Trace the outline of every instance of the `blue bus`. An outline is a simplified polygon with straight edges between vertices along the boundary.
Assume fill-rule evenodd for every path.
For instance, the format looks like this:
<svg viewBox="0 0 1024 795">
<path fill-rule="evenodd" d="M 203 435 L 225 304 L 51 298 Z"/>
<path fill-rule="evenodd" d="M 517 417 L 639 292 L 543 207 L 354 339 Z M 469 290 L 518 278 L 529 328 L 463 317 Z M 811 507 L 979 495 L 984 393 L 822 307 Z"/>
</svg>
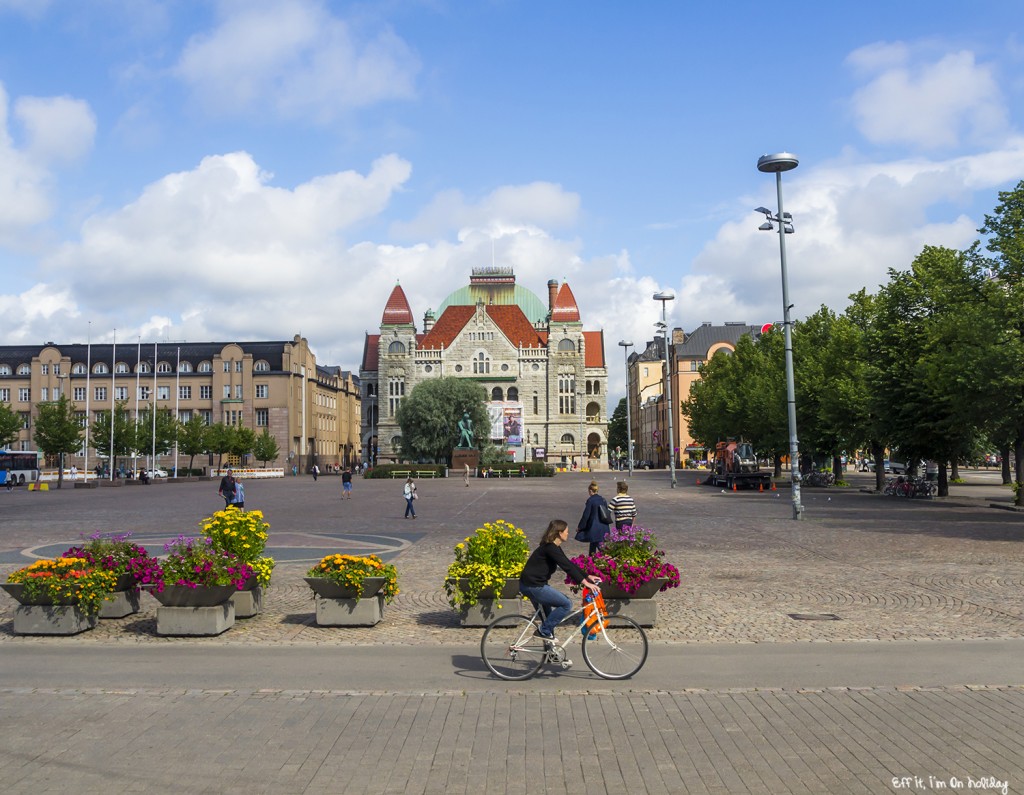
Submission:
<svg viewBox="0 0 1024 795">
<path fill-rule="evenodd" d="M 35 451 L 22 451 L 0 450 L 0 484 L 10 487 L 16 485 L 22 485 L 36 481 L 39 468 L 39 453 Z"/>
</svg>

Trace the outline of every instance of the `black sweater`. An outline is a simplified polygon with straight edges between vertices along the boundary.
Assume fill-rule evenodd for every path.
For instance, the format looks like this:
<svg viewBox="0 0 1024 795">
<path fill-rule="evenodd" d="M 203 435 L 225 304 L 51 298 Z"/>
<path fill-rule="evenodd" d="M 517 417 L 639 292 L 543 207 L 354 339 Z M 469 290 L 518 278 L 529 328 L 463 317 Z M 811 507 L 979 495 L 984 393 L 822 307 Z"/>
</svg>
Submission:
<svg viewBox="0 0 1024 795">
<path fill-rule="evenodd" d="M 557 568 L 561 568 L 578 584 L 582 582 L 586 576 L 585 572 L 568 558 L 559 545 L 552 543 L 543 543 L 532 552 L 520 576 L 520 583 L 524 586 L 541 586 L 547 584 Z"/>
</svg>

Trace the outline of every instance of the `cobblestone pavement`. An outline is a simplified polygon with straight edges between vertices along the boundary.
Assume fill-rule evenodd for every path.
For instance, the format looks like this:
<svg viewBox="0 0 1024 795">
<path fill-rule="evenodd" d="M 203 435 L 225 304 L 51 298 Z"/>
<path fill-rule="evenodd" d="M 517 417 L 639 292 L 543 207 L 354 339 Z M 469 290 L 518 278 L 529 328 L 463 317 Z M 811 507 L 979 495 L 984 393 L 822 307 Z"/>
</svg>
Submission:
<svg viewBox="0 0 1024 795">
<path fill-rule="evenodd" d="M 108 656 L 109 671 L 90 670 L 77 681 L 50 681 L 44 668 L 23 675 L 33 686 L 0 686 L 0 781 L 5 792 L 415 793 L 546 792 L 759 793 L 1024 792 L 1024 670 L 1009 670 L 998 681 L 931 684 L 911 679 L 905 686 L 687 689 L 647 690 L 642 677 L 617 687 L 597 680 L 569 692 L 496 682 L 491 690 L 466 692 L 453 676 L 451 689 L 418 689 L 415 675 L 368 690 L 263 687 L 211 688 L 197 671 L 195 688 L 166 688 L 155 665 L 152 687 L 117 687 L 130 650 L 282 647 L 301 671 L 314 647 L 338 647 L 337 666 L 345 666 L 345 647 L 419 646 L 432 661 L 447 645 L 472 646 L 481 630 L 460 628 L 440 588 L 453 545 L 485 521 L 506 517 L 535 539 L 551 517 L 578 519 L 589 475 L 542 480 L 422 482 L 417 520 L 404 520 L 400 483 L 356 480 L 354 500 L 341 502 L 339 480 L 329 478 L 247 483 L 248 505 L 264 509 L 271 524 L 271 552 L 280 562 L 262 614 L 213 639 L 171 639 L 155 636 L 155 601 L 146 595 L 143 612 L 72 638 L 23 638 L 12 635 L 13 600 L 0 595 L 0 671 L 15 649 L 95 650 Z M 642 524 L 654 529 L 683 575 L 682 587 L 659 595 L 659 625 L 650 632 L 653 650 L 707 641 L 740 655 L 750 642 L 786 644 L 786 649 L 845 648 L 834 641 L 896 642 L 971 639 L 1013 644 L 1024 635 L 1024 517 L 987 507 L 996 494 L 917 504 L 849 490 L 804 491 L 807 520 L 793 523 L 788 492 L 735 493 L 697 486 L 690 473 L 680 472 L 679 489 L 668 489 L 667 473 L 638 473 L 631 481 Z M 190 531 L 219 506 L 214 482 L 0 495 L 0 575 L 93 531 L 134 531 L 146 545 Z M 399 566 L 402 592 L 375 628 L 316 628 L 302 573 L 321 553 L 378 549 Z M 613 492 L 616 475 L 598 475 L 603 493 Z M 834 615 L 837 620 L 795 620 L 790 614 Z"/>
<path fill-rule="evenodd" d="M 668 490 L 665 472 L 636 474 L 631 489 L 640 504 L 640 523 L 655 530 L 669 557 L 682 570 L 682 586 L 658 595 L 659 623 L 649 634 L 654 642 L 734 642 L 990 638 L 1024 637 L 1024 517 L 1007 511 L 884 498 L 855 490 L 804 490 L 807 520 L 792 522 L 788 492 L 728 492 L 701 486 L 680 472 L 680 488 Z M 222 637 L 188 643 L 282 643 L 357 644 L 462 642 L 479 630 L 460 628 L 441 587 L 454 544 L 486 521 L 505 517 L 525 529 L 533 544 L 550 517 L 576 522 L 590 476 L 536 480 L 475 480 L 467 490 L 459 479 L 421 483 L 418 520 L 404 520 L 400 485 L 391 481 L 357 481 L 354 499 L 342 502 L 338 478 L 253 482 L 247 489 L 250 507 L 261 507 L 271 525 L 270 551 L 279 561 L 261 616 L 240 621 Z M 1 495 L 0 576 L 29 561 L 28 555 L 54 555 L 89 532 L 131 531 L 153 551 L 160 551 L 151 541 L 194 531 L 201 518 L 220 507 L 211 482 Z M 312 596 L 301 575 L 324 553 L 348 550 L 380 550 L 399 567 L 401 592 L 377 627 L 343 630 L 314 626 Z M 145 594 L 140 615 L 109 622 L 71 642 L 182 642 L 155 636 L 156 601 Z M 19 642 L 11 630 L 14 601 L 0 596 L 0 641 Z M 615 475 L 599 475 L 604 492 L 613 491 Z M 796 620 L 793 615 L 836 616 L 835 620 Z M 570 556 L 584 547 L 570 541 Z"/>
</svg>

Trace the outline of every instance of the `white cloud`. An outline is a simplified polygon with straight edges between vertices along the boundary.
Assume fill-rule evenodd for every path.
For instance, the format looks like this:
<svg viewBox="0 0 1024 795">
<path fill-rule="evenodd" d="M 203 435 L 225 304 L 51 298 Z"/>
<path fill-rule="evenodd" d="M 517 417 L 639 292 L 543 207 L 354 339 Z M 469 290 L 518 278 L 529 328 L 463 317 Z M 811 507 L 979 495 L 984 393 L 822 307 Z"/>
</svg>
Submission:
<svg viewBox="0 0 1024 795">
<path fill-rule="evenodd" d="M 394 99 L 408 99 L 414 95 L 419 61 L 406 43 L 388 28 L 366 35 L 328 12 L 321 3 L 310 0 L 266 0 L 244 3 L 222 3 L 220 26 L 208 33 L 191 37 L 173 71 L 190 86 L 209 112 L 220 115 L 271 112 L 288 119 L 311 117 L 320 122 L 330 121 L 350 109 Z"/>
<path fill-rule="evenodd" d="M 14 115 L 25 129 L 27 154 L 42 161 L 73 162 L 91 150 L 96 131 L 96 119 L 87 102 L 67 97 L 22 97 L 17 100 L 14 107 Z"/>
<path fill-rule="evenodd" d="M 954 147 L 965 140 L 975 143 L 996 140 L 1005 134 L 1008 128 L 1006 107 L 991 66 L 976 63 L 973 52 L 965 51 L 947 54 L 935 62 L 915 63 L 908 47 L 898 43 L 871 45 L 854 51 L 846 61 L 857 72 L 871 77 L 871 81 L 855 92 L 851 100 L 851 108 L 859 130 L 869 141 L 879 144 L 902 144 L 933 149 Z"/>
</svg>

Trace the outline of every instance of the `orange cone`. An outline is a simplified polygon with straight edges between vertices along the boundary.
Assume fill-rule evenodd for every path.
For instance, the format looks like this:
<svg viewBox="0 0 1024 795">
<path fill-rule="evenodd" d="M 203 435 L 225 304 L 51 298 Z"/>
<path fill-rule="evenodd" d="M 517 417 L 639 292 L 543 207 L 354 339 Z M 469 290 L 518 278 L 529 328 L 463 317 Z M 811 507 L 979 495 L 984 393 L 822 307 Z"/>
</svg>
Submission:
<svg viewBox="0 0 1024 795">
<path fill-rule="evenodd" d="M 732 489 L 735 493 L 737 490 L 737 486 L 735 482 L 734 481 Z"/>
<path fill-rule="evenodd" d="M 764 491 L 763 487 L 763 483 L 759 483 L 759 492 L 763 492 Z"/>
<path fill-rule="evenodd" d="M 773 491 L 777 491 L 776 486 L 774 481 L 772 481 L 771 490 Z"/>
</svg>

